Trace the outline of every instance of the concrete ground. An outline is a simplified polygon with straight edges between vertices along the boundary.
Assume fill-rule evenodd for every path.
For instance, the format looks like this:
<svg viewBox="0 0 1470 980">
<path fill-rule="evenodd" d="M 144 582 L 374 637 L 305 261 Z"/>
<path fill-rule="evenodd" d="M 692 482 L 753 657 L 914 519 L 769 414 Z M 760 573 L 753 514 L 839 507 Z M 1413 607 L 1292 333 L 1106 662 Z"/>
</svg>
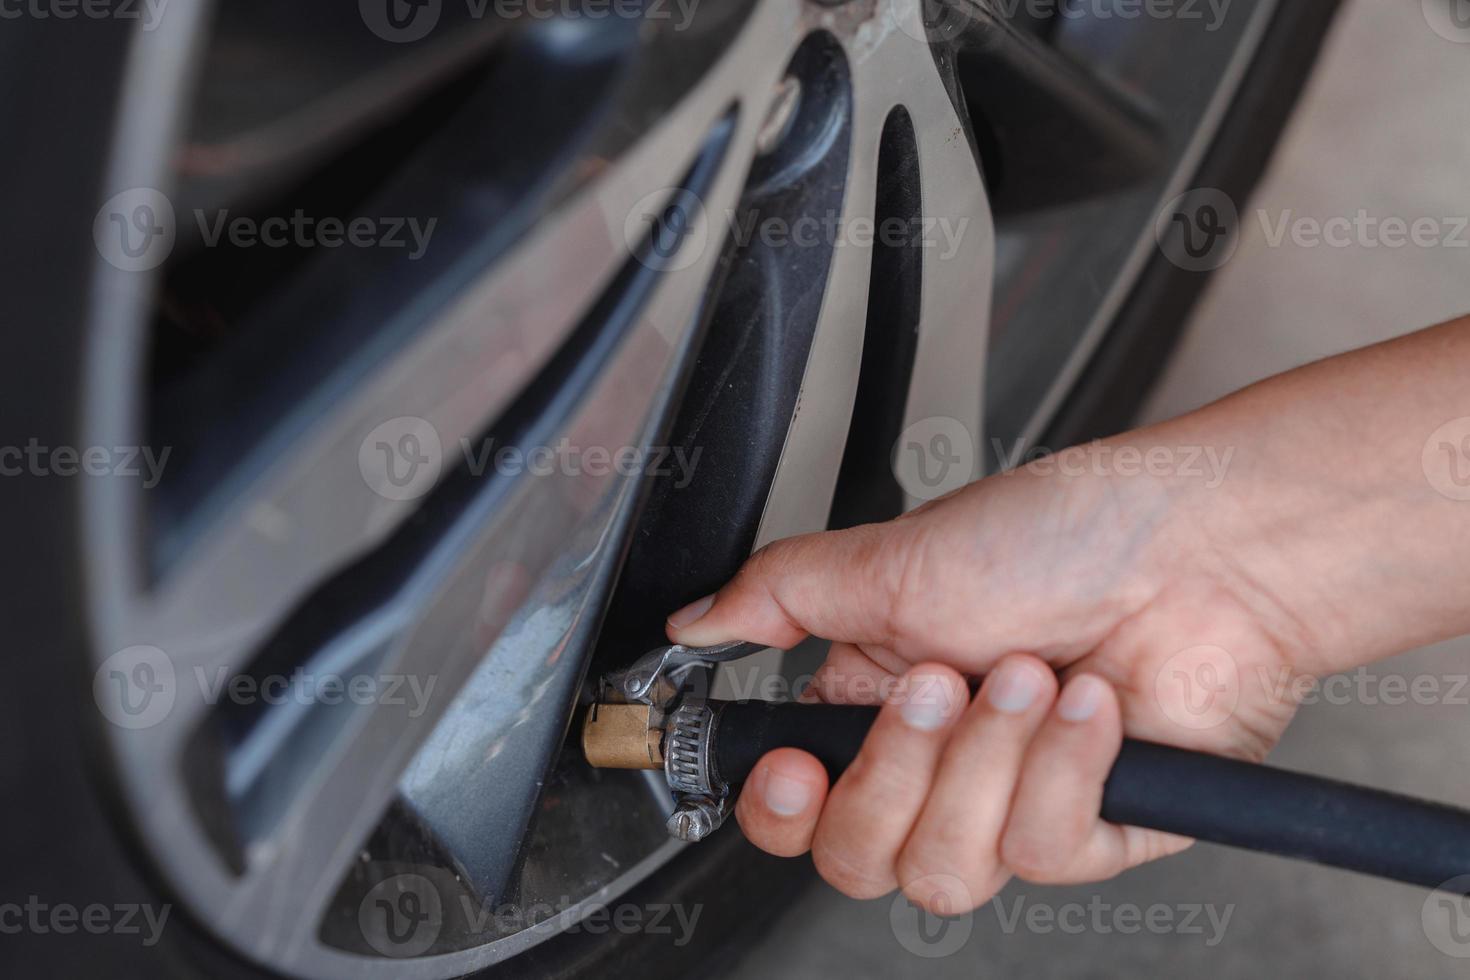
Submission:
<svg viewBox="0 0 1470 980">
<path fill-rule="evenodd" d="M 1255 210 L 1316 216 L 1436 217 L 1470 215 L 1470 46 L 1452 43 L 1429 29 L 1416 0 L 1348 2 L 1273 166 L 1247 210 L 1240 251 L 1214 280 L 1146 414 L 1151 420 L 1180 413 L 1271 373 L 1470 311 L 1470 248 L 1270 247 Z M 1105 885 L 1055 889 L 1015 885 L 968 919 L 926 922 L 900 901 L 853 902 L 824 887 L 813 890 L 741 965 L 737 977 L 951 978 L 1168 976 L 1459 977 L 1470 975 L 1470 902 L 1462 910 L 1427 902 L 1420 889 L 1201 845 L 1180 857 L 1140 869 Z M 1470 805 L 1470 640 L 1408 654 L 1353 678 L 1304 708 L 1275 756 L 1277 764 Z M 1395 704 L 1417 678 L 1421 697 Z"/>
</svg>

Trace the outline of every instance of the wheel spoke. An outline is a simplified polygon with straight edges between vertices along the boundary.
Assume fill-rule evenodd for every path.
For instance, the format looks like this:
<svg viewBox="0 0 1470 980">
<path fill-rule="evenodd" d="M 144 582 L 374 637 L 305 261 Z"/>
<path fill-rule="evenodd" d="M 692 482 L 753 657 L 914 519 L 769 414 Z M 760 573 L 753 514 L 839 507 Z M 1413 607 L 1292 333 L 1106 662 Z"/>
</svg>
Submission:
<svg viewBox="0 0 1470 980">
<path fill-rule="evenodd" d="M 303 595 L 330 573 L 379 545 L 417 508 L 423 488 L 370 487 L 363 459 L 378 447 L 364 445 L 377 427 L 399 417 L 422 419 L 441 445 L 436 467 L 447 471 L 460 455 L 461 439 L 473 442 L 513 403 L 606 289 L 629 254 L 621 219 L 642 197 L 675 184 L 690 162 L 689 150 L 674 149 L 688 130 L 708 131 L 725 107 L 708 98 L 694 103 L 517 247 L 391 358 L 318 415 L 290 420 L 298 431 L 265 447 L 275 461 L 220 511 L 206 512 L 210 523 L 156 589 L 146 620 L 135 628 L 139 639 L 180 653 L 186 660 L 239 665 L 231 650 L 251 647 Z M 235 586 L 238 582 L 260 583 L 246 595 Z"/>
<path fill-rule="evenodd" d="M 343 757 L 328 768 L 321 783 L 306 787 L 307 797 L 253 887 L 270 896 L 309 885 L 324 900 L 397 789 L 397 777 L 436 724 L 442 727 L 404 783 L 408 802 L 429 823 L 484 897 L 497 897 L 504 887 L 545 771 L 565 729 L 585 663 L 577 651 L 587 645 L 633 514 L 634 473 L 563 473 L 511 480 L 501 493 L 486 488 L 396 597 L 405 624 L 392 670 L 435 688 L 417 718 L 403 706 L 374 707 Z M 713 250 L 661 287 L 612 361 L 589 365 L 584 381 L 592 387 L 571 420 L 530 445 L 645 446 L 672 397 L 679 325 L 693 321 Z M 709 194 L 712 200 L 732 200 L 737 187 L 732 172 Z M 555 526 L 567 529 L 559 538 L 546 532 Z M 502 709 L 485 710 L 487 696 Z"/>
<path fill-rule="evenodd" d="M 908 111 L 915 131 L 924 198 L 919 234 L 935 245 L 922 244 L 922 292 L 916 360 L 905 416 L 908 423 L 939 415 L 959 420 L 979 438 L 980 415 L 979 378 L 986 343 L 993 258 L 993 225 L 967 123 L 958 116 L 941 72 L 927 46 L 914 40 L 924 34 L 915 8 L 896 8 L 892 15 L 914 18 L 853 66 L 855 117 L 849 189 L 841 227 L 850 230 L 872 221 L 880 141 L 889 112 L 900 103 Z M 836 251 L 802 387 L 801 408 L 792 422 L 756 545 L 826 527 L 838 478 L 862 362 L 870 250 L 845 246 Z M 908 85 L 901 101 L 890 95 L 886 81 L 909 72 L 926 73 L 930 83 Z M 953 237 L 951 242 L 934 233 L 942 225 Z"/>
<path fill-rule="evenodd" d="M 1091 70 L 1062 51 L 1004 19 L 988 0 L 926 0 L 934 11 L 931 31 L 944 41 L 940 49 L 954 59 L 958 83 L 971 109 L 977 112 L 997 145 L 991 199 L 996 214 L 1011 214 L 1107 194 L 1140 182 L 1164 164 L 1166 148 L 1160 123 L 1149 107 L 1114 81 Z"/>
<path fill-rule="evenodd" d="M 316 318 L 326 325 L 301 343 L 318 353 L 355 336 L 344 357 L 261 385 L 224 381 L 213 399 L 275 409 L 222 420 L 193 459 L 150 516 L 169 544 L 155 563 L 119 561 L 96 632 L 108 651 L 141 644 L 160 649 L 174 677 L 173 710 L 157 725 L 112 733 L 129 800 L 146 835 L 170 837 L 158 858 L 171 882 L 237 950 L 287 972 L 398 974 L 400 964 L 372 959 L 325 936 L 363 865 L 400 859 L 383 828 L 401 817 L 413 822 L 417 852 L 483 903 L 512 895 L 547 770 L 556 762 L 639 511 L 648 449 L 664 436 L 710 318 L 722 329 L 720 285 L 775 283 L 772 293 L 746 288 L 760 315 L 806 353 L 778 372 L 790 411 L 766 420 L 774 441 L 784 436 L 759 521 L 746 522 L 757 543 L 827 525 L 861 370 L 873 251 L 860 240 L 876 215 L 880 142 L 894 106 L 910 114 L 925 216 L 947 218 L 954 235 L 923 249 L 913 376 L 901 421 L 943 414 L 977 427 L 992 253 L 990 218 L 971 140 L 912 4 L 891 8 L 912 18 L 905 31 L 867 31 L 861 5 L 829 10 L 762 4 L 714 67 L 608 76 L 612 107 L 580 141 L 576 163 L 478 211 L 466 185 L 424 192 L 423 153 L 381 193 L 407 214 L 463 205 L 449 261 L 437 268 L 355 267 L 328 256 L 250 315 L 268 340 Z M 841 130 L 796 112 L 809 141 L 781 150 L 781 126 L 765 117 L 792 54 L 816 50 L 829 68 L 841 60 Z M 806 255 L 749 249 L 739 276 L 725 238 L 754 201 L 789 219 L 827 208 L 840 238 Z M 298 669 L 313 677 L 373 680 L 366 696 L 276 704 L 231 693 L 234 679 L 258 685 Z M 258 142 L 266 169 L 310 169 L 326 147 L 298 131 Z M 119 555 L 144 534 L 138 498 L 107 511 L 134 515 L 98 544 Z M 630 449 L 635 466 L 595 466 L 556 453 L 560 445 L 612 455 Z M 672 110 L 647 100 L 649 90 L 694 74 L 691 88 Z M 453 966 L 459 972 L 496 959 L 493 941 L 473 936 L 476 947 Z M 670 214 L 686 214 L 681 187 L 702 199 L 691 223 L 674 228 Z M 189 397 L 168 401 L 189 444 Z M 379 93 L 400 103 L 417 84 L 401 77 Z M 465 171 L 490 162 L 466 151 Z M 892 79 L 918 79 L 895 96 Z M 364 102 L 362 120 L 387 111 Z"/>
<path fill-rule="evenodd" d="M 414 40 L 401 39 L 384 24 L 371 25 L 356 3 L 305 7 L 287 0 L 259 0 L 250 4 L 220 4 L 193 110 L 190 131 L 179 154 L 180 198 L 187 206 L 211 209 L 255 203 L 348 145 L 354 137 L 389 118 L 480 57 L 509 30 L 509 23 L 492 18 L 471 20 L 464 5 L 445 4 L 432 30 Z"/>
<path fill-rule="evenodd" d="M 116 741 L 127 768 L 148 775 L 129 786 L 147 823 L 174 828 L 167 864 L 187 863 L 190 891 L 228 907 L 229 938 L 251 955 L 277 964 L 321 956 L 315 937 L 323 909 L 391 800 L 401 797 L 431 827 L 482 895 L 499 894 L 513 865 L 503 858 L 521 838 L 574 703 L 590 643 L 635 511 L 639 471 L 585 467 L 540 474 L 468 471 L 459 440 L 478 452 L 487 432 L 500 446 L 641 449 L 656 439 L 692 350 L 692 331 L 726 231 L 721 215 L 735 209 L 759 119 L 729 112 L 744 87 L 775 82 L 726 62 L 698 90 L 519 243 L 443 315 L 276 449 L 279 461 L 212 514 L 210 525 L 151 590 L 142 576 L 129 583 L 135 601 L 99 628 L 114 646 L 143 642 L 167 651 L 178 684 L 167 723 L 122 734 Z M 194 678 L 267 673 L 290 664 L 407 680 L 399 700 L 272 713 L 218 705 Z M 444 474 L 422 497 L 395 501 L 373 492 L 358 453 L 377 424 L 402 416 L 420 417 L 441 440 Z M 220 742 L 225 760 L 214 792 L 234 808 L 241 854 L 237 881 L 188 833 L 201 804 L 171 782 L 176 761 Z M 629 228 L 644 236 L 638 214 L 662 208 L 688 172 L 707 205 L 665 268 L 646 254 L 629 258 Z M 791 14 L 771 7 L 764 26 L 773 37 L 790 36 Z M 502 708 L 483 711 L 487 696 Z"/>
</svg>

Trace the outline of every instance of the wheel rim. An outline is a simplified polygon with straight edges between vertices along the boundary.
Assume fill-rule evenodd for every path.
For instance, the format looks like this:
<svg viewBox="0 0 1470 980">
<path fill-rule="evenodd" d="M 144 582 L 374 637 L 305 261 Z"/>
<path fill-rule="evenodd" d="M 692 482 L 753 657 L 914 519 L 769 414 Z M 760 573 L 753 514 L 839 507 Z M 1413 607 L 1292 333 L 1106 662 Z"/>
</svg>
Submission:
<svg viewBox="0 0 1470 980">
<path fill-rule="evenodd" d="M 787 223 L 822 204 L 843 230 L 815 248 L 821 274 L 799 280 L 810 312 L 789 412 L 780 418 L 751 544 L 827 527 L 864 429 L 878 431 L 884 477 L 896 430 L 960 451 L 938 482 L 894 466 L 902 506 L 977 476 L 996 231 L 968 118 L 954 80 L 954 50 L 1017 41 L 985 6 L 881 0 L 832 5 L 755 2 L 709 15 L 685 37 L 653 18 L 591 32 L 575 18 L 514 30 L 457 21 L 449 6 L 388 3 L 396 17 L 379 23 L 366 2 L 358 29 L 383 50 L 419 51 L 355 87 L 325 85 L 292 116 L 290 98 L 209 137 L 178 97 L 202 76 L 212 25 L 209 5 L 191 3 L 135 43 L 107 192 L 132 219 L 140 188 L 158 188 L 181 214 L 265 196 L 294 178 L 292 161 L 350 143 L 366 118 L 400 109 L 490 51 L 496 62 L 553 69 L 621 94 L 592 114 L 566 121 L 538 158 L 554 179 L 497 172 L 501 197 L 448 231 L 452 261 L 409 276 L 402 262 L 335 269 L 323 262 L 243 320 L 340 321 L 354 345 L 325 330 L 308 338 L 333 362 L 302 378 L 209 378 L 249 410 L 211 421 L 219 441 L 157 419 L 207 402 L 197 389 L 171 401 L 141 389 L 156 289 L 185 259 L 132 265 L 99 243 L 86 415 L 91 445 L 144 445 L 163 431 L 192 451 L 155 499 L 113 481 L 88 484 L 84 516 L 94 550 L 89 575 L 96 694 L 123 798 L 151 859 L 197 919 L 249 959 L 293 975 L 453 976 L 500 961 L 552 936 L 656 870 L 679 850 L 660 835 L 666 795 L 654 780 L 591 776 L 568 759 L 552 771 L 569 804 L 548 808 L 539 787 L 556 758 L 640 504 L 640 473 L 468 473 L 456 447 L 492 437 L 518 446 L 654 447 L 676 412 L 712 308 L 724 304 L 729 265 L 755 253 L 729 244 L 757 179 L 776 181 L 782 167 L 829 167 L 838 193 L 773 212 Z M 952 249 L 919 248 L 911 271 L 912 367 L 887 418 L 864 416 L 875 253 L 853 229 L 891 207 L 877 199 L 896 110 L 907 123 L 921 213 L 950 223 Z M 231 677 L 273 678 L 303 665 L 311 675 L 374 679 L 371 702 L 327 705 L 320 693 L 280 705 L 221 693 Z M 817 85 L 795 68 L 807 58 L 838 73 L 837 94 L 815 119 L 838 127 L 825 143 L 799 134 Z M 399 177 L 378 187 L 379 214 L 436 214 L 452 205 Z M 428 476 L 395 482 L 393 450 L 436 442 Z M 371 316 L 330 288 L 344 275 L 378 307 Z M 419 688 L 391 703 L 386 684 L 417 679 Z M 278 389 L 301 395 L 262 409 Z M 240 450 L 221 463 L 212 440 Z M 802 81 L 793 101 L 787 68 Z"/>
<path fill-rule="evenodd" d="M 591 339 L 564 370 L 577 399 L 539 403 L 524 426 L 541 445 L 567 434 L 582 445 L 643 446 L 652 443 L 691 350 L 695 319 L 721 257 L 722 216 L 734 213 L 785 68 L 807 34 L 827 35 L 849 83 L 842 222 L 872 213 L 879 139 L 890 108 L 903 102 L 914 120 L 925 184 L 953 188 L 953 208 L 978 222 L 962 242 L 963 280 L 925 269 L 925 306 L 946 319 L 923 323 L 917 353 L 909 415 L 977 419 L 988 277 L 990 238 L 983 186 L 967 139 L 933 140 L 965 131 L 926 44 L 916 8 L 799 7 L 770 3 L 751 8 L 734 35 L 645 133 L 491 260 L 486 271 L 309 421 L 271 420 L 291 448 L 171 526 L 180 540 L 163 558 L 142 553 L 149 503 L 110 489 L 86 501 L 103 559 L 93 583 L 99 697 L 121 723 L 107 726 L 126 800 L 167 879 L 208 926 L 255 961 L 298 975 L 452 975 L 505 958 L 573 922 L 590 897 L 607 901 L 675 853 L 660 837 L 660 791 L 640 780 L 594 791 L 626 819 L 600 822 L 601 838 L 634 842 L 608 873 L 587 875 L 571 894 L 526 894 L 523 868 L 519 908 L 542 903 L 565 913 L 499 937 L 454 935 L 454 901 L 466 894 L 498 910 L 509 860 L 470 852 L 498 836 L 517 841 L 575 699 L 595 617 L 635 510 L 636 481 L 624 476 L 454 480 L 443 474 L 434 492 L 397 500 L 369 488 L 359 450 L 386 421 L 416 417 L 432 428 L 386 434 L 436 436 L 444 448 L 489 431 L 536 369 L 583 330 Z M 870 256 L 865 248 L 834 248 L 802 384 L 803 409 L 789 429 L 759 531 L 761 541 L 825 526 L 857 381 Z M 98 290 L 132 300 L 98 312 L 92 417 L 96 439 L 137 444 L 148 407 L 116 380 L 118 362 L 139 364 L 147 275 L 102 265 Z M 213 681 L 248 673 L 263 660 L 343 675 L 435 681 L 423 703 L 318 704 L 235 707 Z M 178 91 L 194 67 L 205 19 L 177 18 L 137 44 L 132 91 Z M 395 800 L 408 798 L 452 860 L 361 864 Z M 623 227 L 641 199 L 661 210 L 672 187 L 695 192 L 700 205 L 691 226 L 660 253 L 642 253 Z M 155 121 L 150 136 L 118 151 L 113 187 L 162 187 L 168 127 Z M 610 287 L 637 294 L 638 313 L 616 328 L 584 325 Z M 409 936 L 381 917 L 435 907 L 446 922 Z M 896 94 L 885 79 L 921 72 L 926 84 Z M 872 25 L 897 15 L 912 20 L 876 36 Z M 317 609 L 349 606 L 348 613 L 322 624 Z M 575 47 L 580 38 L 559 35 L 538 43 Z M 414 538 L 413 523 L 428 521 L 434 535 Z M 494 388 L 480 381 L 487 367 L 501 374 Z M 208 826 L 223 803 L 225 831 Z M 546 270 L 586 270 L 571 281 Z M 628 47 L 648 58 L 657 41 Z"/>
</svg>

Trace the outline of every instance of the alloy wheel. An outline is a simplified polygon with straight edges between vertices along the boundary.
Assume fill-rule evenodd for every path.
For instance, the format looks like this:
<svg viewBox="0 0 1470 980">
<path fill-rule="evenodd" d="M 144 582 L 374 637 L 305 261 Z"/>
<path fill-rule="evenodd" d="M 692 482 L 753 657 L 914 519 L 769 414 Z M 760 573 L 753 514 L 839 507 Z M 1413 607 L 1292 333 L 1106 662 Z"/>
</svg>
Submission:
<svg viewBox="0 0 1470 980">
<path fill-rule="evenodd" d="M 96 693 L 119 790 L 146 854 L 195 919 L 251 961 L 295 976 L 453 976 L 516 956 L 653 873 L 679 851 L 662 830 L 668 795 L 653 779 L 588 771 L 562 746 L 592 671 L 633 654 L 657 632 L 669 600 L 721 577 L 750 548 L 794 534 L 889 516 L 979 475 L 996 246 L 995 216 L 1114 192 L 1181 159 L 1147 109 L 995 5 L 967 1 L 732 2 L 713 9 L 639 4 L 638 16 L 594 17 L 578 3 L 552 17 L 496 18 L 453 3 L 366 0 L 344 13 L 271 2 L 226 7 L 176 0 L 168 17 L 133 41 L 98 235 L 86 414 L 89 445 L 170 446 L 171 460 L 156 488 L 97 480 L 84 496 Z M 303 206 L 316 215 L 361 215 L 434 229 L 421 248 L 320 248 L 320 240 L 267 250 L 210 235 L 243 215 L 256 227 Z M 707 451 L 688 473 L 649 472 L 665 446 Z M 590 467 L 588 448 L 637 463 Z M 1036 246 L 1021 228 L 1009 256 Z M 1050 132 L 1029 152 L 1037 118 Z M 1056 160 L 1059 137 L 1080 159 Z"/>
</svg>

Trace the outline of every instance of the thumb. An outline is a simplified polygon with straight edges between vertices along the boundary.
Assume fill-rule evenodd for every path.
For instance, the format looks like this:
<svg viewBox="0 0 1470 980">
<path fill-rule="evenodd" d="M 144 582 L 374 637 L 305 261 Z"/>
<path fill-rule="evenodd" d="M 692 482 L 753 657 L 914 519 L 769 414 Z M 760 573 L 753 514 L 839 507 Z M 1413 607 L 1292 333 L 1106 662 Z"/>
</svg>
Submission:
<svg viewBox="0 0 1470 980">
<path fill-rule="evenodd" d="M 898 522 L 802 536 L 773 543 L 752 555 L 730 583 L 715 594 L 692 603 L 668 617 L 667 634 L 675 642 L 691 646 L 710 646 L 739 639 L 789 650 L 810 634 L 841 642 L 891 647 L 896 606 L 911 546 L 910 522 Z"/>
</svg>

